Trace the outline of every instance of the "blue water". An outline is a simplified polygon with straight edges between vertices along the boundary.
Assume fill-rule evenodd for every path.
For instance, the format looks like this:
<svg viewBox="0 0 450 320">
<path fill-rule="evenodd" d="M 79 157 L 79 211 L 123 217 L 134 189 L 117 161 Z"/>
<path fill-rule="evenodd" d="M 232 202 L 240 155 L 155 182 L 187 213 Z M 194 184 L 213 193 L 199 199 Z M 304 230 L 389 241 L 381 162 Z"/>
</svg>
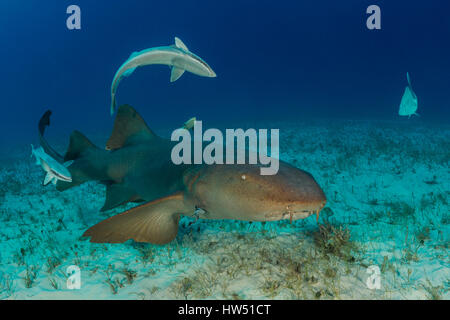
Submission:
<svg viewBox="0 0 450 320">
<path fill-rule="evenodd" d="M 121 245 L 98 246 L 79 239 L 85 229 L 112 214 L 99 214 L 105 191 L 97 184 L 93 183 L 62 193 L 40 186 L 44 173 L 29 160 L 29 143 L 37 144 L 37 121 L 48 108 L 54 112 L 47 138 L 62 154 L 72 130 L 80 130 L 102 146 L 112 128 L 110 85 L 116 71 L 132 52 L 158 46 L 173 45 L 175 35 L 213 68 L 218 78 L 204 78 L 186 72 L 178 81 L 170 84 L 170 69 L 166 66 L 140 67 L 132 76 L 121 81 L 117 94 L 118 103 L 134 106 L 151 127 L 160 128 L 165 135 L 194 115 L 203 120 L 206 126 L 242 124 L 281 129 L 281 158 L 311 173 L 322 187 L 328 199 L 328 214 L 334 222 L 349 227 L 353 239 L 363 245 L 359 280 L 366 276 L 362 267 L 372 263 L 384 266 L 390 288 L 406 290 L 398 296 L 367 290 L 359 296 L 351 290 L 328 298 L 421 298 L 449 297 L 450 268 L 448 262 L 449 237 L 450 85 L 450 4 L 449 0 L 371 1 L 364 0 L 272 1 L 265 0 L 223 1 L 199 0 L 170 2 L 137 0 L 117 1 L 70 0 L 46 1 L 35 0 L 9 1 L 0 1 L 0 88 L 2 107 L 0 122 L 0 209 L 2 213 L 0 273 L 15 284 L 16 291 L 7 289 L 7 282 L 0 282 L 0 298 L 121 298 L 132 298 L 133 292 L 159 285 L 161 290 L 145 298 L 185 298 L 178 291 L 178 269 L 196 271 L 190 268 L 190 257 L 197 262 L 216 261 L 215 236 L 223 240 L 230 254 L 241 251 L 245 264 L 256 264 L 244 249 L 254 244 L 241 235 L 255 232 L 264 245 L 281 248 L 304 264 L 303 256 L 285 243 L 305 243 L 305 248 L 315 248 L 314 237 L 307 232 L 318 232 L 315 219 L 287 224 L 252 224 L 229 222 L 182 224 L 176 243 L 169 244 L 167 252 L 182 252 L 176 257 L 165 253 L 166 247 L 155 249 L 160 272 L 174 283 L 162 283 L 148 279 L 148 265 L 134 257 L 145 253 L 148 247 Z M 82 260 L 92 272 L 85 291 L 52 291 L 53 269 L 43 268 L 29 289 L 25 287 L 27 266 L 48 264 L 48 251 L 58 247 L 52 239 L 61 243 L 59 269 Z M 104 276 L 109 264 L 121 264 L 137 270 L 139 283 L 111 293 Z M 405 86 L 407 71 L 419 100 L 418 117 L 398 117 L 398 109 Z M 223 293 L 211 285 L 211 292 L 189 292 L 190 298 L 265 298 L 277 297 L 266 289 L 254 296 L 244 291 Z M 66 8 L 74 3 L 81 8 L 81 30 L 68 30 Z M 381 30 L 368 30 L 366 8 L 374 3 L 381 8 Z M 327 270 L 326 259 L 311 265 L 311 270 Z M 307 299 L 318 297 L 314 289 L 294 296 Z M 350 287 L 362 285 L 346 278 L 339 282 Z M 287 272 L 279 288 L 293 280 Z M 266 270 L 277 267 L 269 263 Z"/>
<path fill-rule="evenodd" d="M 6 135 L 30 140 L 34 135 L 36 121 L 48 107 L 54 111 L 55 130 L 64 129 L 70 130 L 83 124 L 85 129 L 111 126 L 108 116 L 110 84 L 116 70 L 131 52 L 155 46 L 172 44 L 174 36 L 180 37 L 190 49 L 206 60 L 219 76 L 215 79 L 202 78 L 187 73 L 177 83 L 169 84 L 169 69 L 163 66 L 143 68 L 121 84 L 118 93 L 119 102 L 133 104 L 149 122 L 179 122 L 196 111 L 204 120 L 220 118 L 260 118 L 273 119 L 321 117 L 397 119 L 398 105 L 406 82 L 405 75 L 409 70 L 419 101 L 419 113 L 427 120 L 448 120 L 450 101 L 448 90 L 450 21 L 446 15 L 450 6 L 447 1 L 376 1 L 381 8 L 382 30 L 366 29 L 366 9 L 373 1 L 319 1 L 300 3 L 296 1 L 247 1 L 243 2 L 179 1 L 163 4 L 152 1 L 75 1 L 82 11 L 82 30 L 69 31 L 66 27 L 66 9 L 73 1 L 44 4 L 40 1 L 3 1 L 0 5 L 0 28 L 2 72 L 1 83 L 3 114 L 0 120 L 1 143 Z"/>
</svg>

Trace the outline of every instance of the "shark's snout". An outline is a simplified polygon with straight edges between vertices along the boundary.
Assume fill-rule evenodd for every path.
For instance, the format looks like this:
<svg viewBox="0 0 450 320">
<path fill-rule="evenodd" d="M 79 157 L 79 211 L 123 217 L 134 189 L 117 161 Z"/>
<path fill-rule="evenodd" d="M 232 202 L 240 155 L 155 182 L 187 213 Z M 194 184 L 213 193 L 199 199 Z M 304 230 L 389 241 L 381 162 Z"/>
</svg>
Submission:
<svg viewBox="0 0 450 320">
<path fill-rule="evenodd" d="M 209 218 L 220 219 L 224 218 L 251 221 L 274 221 L 287 219 L 294 220 L 306 218 L 314 214 L 318 215 L 326 203 L 326 197 L 319 185 L 309 173 L 281 162 L 278 174 L 271 176 L 260 176 L 259 166 L 243 165 L 231 165 L 211 166 L 204 168 L 201 173 L 193 174 L 186 180 L 196 179 L 186 183 L 189 191 L 196 200 L 195 205 L 209 212 Z"/>
<path fill-rule="evenodd" d="M 211 69 L 210 68 L 209 77 L 217 77 L 216 73 Z"/>
</svg>

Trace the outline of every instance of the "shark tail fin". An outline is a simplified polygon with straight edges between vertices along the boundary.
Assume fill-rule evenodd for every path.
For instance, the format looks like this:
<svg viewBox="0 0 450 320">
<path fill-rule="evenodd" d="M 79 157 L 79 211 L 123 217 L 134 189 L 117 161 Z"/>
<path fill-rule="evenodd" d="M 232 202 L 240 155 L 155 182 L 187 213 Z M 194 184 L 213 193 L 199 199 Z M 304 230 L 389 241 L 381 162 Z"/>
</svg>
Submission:
<svg viewBox="0 0 450 320">
<path fill-rule="evenodd" d="M 64 160 L 70 173 L 72 178 L 72 182 L 69 182 L 58 180 L 56 188 L 60 191 L 63 191 L 91 180 L 108 180 L 106 173 L 98 168 L 102 168 L 101 161 L 103 161 L 100 156 L 104 151 L 95 146 L 91 141 L 78 131 L 74 131 L 71 135 L 68 149 L 64 157 Z"/>
</svg>

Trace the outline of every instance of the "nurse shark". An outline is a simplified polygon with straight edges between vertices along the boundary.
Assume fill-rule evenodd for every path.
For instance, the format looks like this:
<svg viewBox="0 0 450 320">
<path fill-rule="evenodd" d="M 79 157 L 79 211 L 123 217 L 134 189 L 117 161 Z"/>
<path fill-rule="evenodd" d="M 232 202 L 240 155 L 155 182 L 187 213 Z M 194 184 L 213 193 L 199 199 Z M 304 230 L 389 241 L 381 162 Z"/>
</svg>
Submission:
<svg viewBox="0 0 450 320">
<path fill-rule="evenodd" d="M 72 177 L 72 182 L 58 181 L 56 187 L 60 192 L 89 181 L 96 180 L 106 185 L 106 200 L 101 210 L 105 211 L 130 202 L 145 202 L 88 228 L 84 234 L 93 243 L 121 243 L 131 239 L 137 242 L 163 244 L 171 242 L 177 236 L 179 221 L 182 215 L 203 219 L 228 219 L 248 221 L 274 221 L 286 219 L 291 221 L 306 218 L 313 214 L 319 215 L 320 210 L 327 204 L 325 194 L 310 174 L 281 161 L 277 175 L 260 175 L 260 165 L 256 164 L 196 164 L 187 164 L 175 165 L 171 159 L 171 151 L 176 142 L 158 136 L 150 129 L 139 114 L 130 105 L 122 105 L 118 110 L 112 133 L 104 149 L 98 148 L 77 130 L 71 134 L 69 146 L 63 161 L 74 161 L 68 168 Z M 49 147 L 48 143 L 43 143 L 44 148 Z"/>
</svg>

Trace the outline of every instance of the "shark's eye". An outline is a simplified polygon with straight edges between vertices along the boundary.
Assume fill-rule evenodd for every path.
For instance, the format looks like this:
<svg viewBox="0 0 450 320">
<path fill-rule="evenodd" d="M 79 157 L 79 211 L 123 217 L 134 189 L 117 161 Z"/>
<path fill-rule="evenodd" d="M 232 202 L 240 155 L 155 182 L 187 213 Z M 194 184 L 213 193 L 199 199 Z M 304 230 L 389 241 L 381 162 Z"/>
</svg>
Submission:
<svg viewBox="0 0 450 320">
<path fill-rule="evenodd" d="M 241 178 L 242 180 L 246 180 L 246 175 L 242 175 Z"/>
</svg>

